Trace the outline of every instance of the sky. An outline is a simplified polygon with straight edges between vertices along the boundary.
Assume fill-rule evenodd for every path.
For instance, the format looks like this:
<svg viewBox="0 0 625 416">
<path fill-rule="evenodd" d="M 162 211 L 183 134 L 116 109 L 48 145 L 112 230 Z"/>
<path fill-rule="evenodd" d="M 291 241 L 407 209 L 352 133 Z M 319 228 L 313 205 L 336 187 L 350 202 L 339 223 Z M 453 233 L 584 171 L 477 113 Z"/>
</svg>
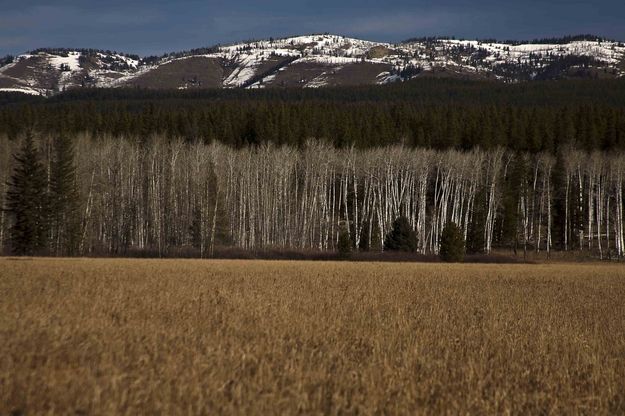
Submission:
<svg viewBox="0 0 625 416">
<path fill-rule="evenodd" d="M 254 39 L 326 32 L 377 41 L 396 42 L 412 37 L 431 36 L 453 36 L 460 38 L 530 39 L 588 33 L 625 41 L 625 0 L 542 0 L 511 1 L 501 0 L 411 0 L 347 0 L 288 1 L 284 0 L 187 0 L 173 1 L 151 0 L 0 0 L 0 56 L 15 54 L 42 47 L 97 48 L 138 54 L 143 56 Z"/>
</svg>

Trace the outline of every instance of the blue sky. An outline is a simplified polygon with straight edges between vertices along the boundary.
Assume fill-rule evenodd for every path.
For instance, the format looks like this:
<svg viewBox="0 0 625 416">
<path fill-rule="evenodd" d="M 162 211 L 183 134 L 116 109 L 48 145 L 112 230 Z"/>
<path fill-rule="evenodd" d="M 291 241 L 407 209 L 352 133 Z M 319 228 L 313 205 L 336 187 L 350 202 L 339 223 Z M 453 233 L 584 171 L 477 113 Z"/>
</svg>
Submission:
<svg viewBox="0 0 625 416">
<path fill-rule="evenodd" d="M 374 40 L 393 42 L 416 36 L 446 35 L 467 38 L 527 39 L 587 33 L 625 40 L 625 0 L 591 0 L 581 1 L 543 0 L 510 1 L 480 0 L 467 1 L 453 0 L 431 1 L 426 0 L 362 1 L 317 0 L 313 1 L 253 0 L 193 0 L 173 1 L 151 0 L 100 0 L 0 0 L 0 55 L 13 54 L 40 47 L 92 47 L 148 55 L 257 38 L 328 32 Z"/>
</svg>

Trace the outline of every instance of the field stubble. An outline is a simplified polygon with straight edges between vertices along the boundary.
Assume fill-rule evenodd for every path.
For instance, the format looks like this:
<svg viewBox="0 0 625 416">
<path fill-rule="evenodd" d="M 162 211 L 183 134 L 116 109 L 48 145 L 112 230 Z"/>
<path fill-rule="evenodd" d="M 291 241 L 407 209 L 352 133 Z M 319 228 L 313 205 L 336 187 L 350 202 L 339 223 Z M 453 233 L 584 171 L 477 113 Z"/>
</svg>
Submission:
<svg viewBox="0 0 625 416">
<path fill-rule="evenodd" d="M 14 260 L 0 260 L 0 413 L 165 414 L 304 414 L 553 413 L 624 414 L 625 405 L 625 267 L 617 265 L 580 264 L 518 265 L 448 265 L 442 264 L 92 259 L 48 259 Z"/>
</svg>

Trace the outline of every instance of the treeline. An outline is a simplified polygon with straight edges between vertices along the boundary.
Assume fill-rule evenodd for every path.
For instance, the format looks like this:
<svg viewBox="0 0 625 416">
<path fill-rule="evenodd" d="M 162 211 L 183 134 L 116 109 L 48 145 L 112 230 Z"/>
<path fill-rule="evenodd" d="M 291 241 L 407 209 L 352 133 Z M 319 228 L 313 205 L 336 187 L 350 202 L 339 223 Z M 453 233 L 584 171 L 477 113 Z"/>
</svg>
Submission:
<svg viewBox="0 0 625 416">
<path fill-rule="evenodd" d="M 30 54 L 47 53 L 61 56 L 68 57 L 70 53 L 77 52 L 87 56 L 95 56 L 99 54 L 110 55 L 118 55 L 127 57 L 135 60 L 139 60 L 141 58 L 135 54 L 130 54 L 122 52 L 91 48 L 39 48 L 27 52 Z"/>
<path fill-rule="evenodd" d="M 40 103 L 57 103 L 81 101 L 126 101 L 155 103 L 164 101 L 170 105 L 185 101 L 194 104 L 202 104 L 206 101 L 251 100 L 297 102 L 302 101 L 359 102 L 402 102 L 407 101 L 425 105 L 468 104 L 530 106 L 563 106 L 582 101 L 587 104 L 603 104 L 622 107 L 625 94 L 625 80 L 621 79 L 546 81 L 527 83 L 506 84 L 502 82 L 429 78 L 425 77 L 401 83 L 393 83 L 388 85 L 311 88 L 273 88 L 248 90 L 242 89 L 214 89 L 170 90 L 130 88 L 83 88 L 71 89 L 50 98 L 28 96 L 23 94 L 13 97 L 18 101 L 17 97 L 30 101 L 34 98 Z"/>
<path fill-rule="evenodd" d="M 499 247 L 525 251 L 584 250 L 602 257 L 618 258 L 625 254 L 624 204 L 625 152 L 605 152 L 560 148 L 557 153 L 512 151 L 497 147 L 488 150 L 474 149 L 470 151 L 419 149 L 398 145 L 368 149 L 338 148 L 311 140 L 299 147 L 268 144 L 236 148 L 215 142 L 205 144 L 158 136 L 113 137 L 80 135 L 65 139 L 43 137 L 14 139 L 0 138 L 0 191 L 5 209 L 0 216 L 0 237 L 4 250 L 22 254 L 128 255 L 138 252 L 164 256 L 184 251 L 207 258 L 215 253 L 216 247 L 236 247 L 248 250 L 283 248 L 303 250 L 335 250 L 347 241 L 354 250 L 379 251 L 397 218 L 405 218 L 416 233 L 415 250 L 421 253 L 439 253 L 443 226 L 451 221 L 460 227 L 470 252 L 489 252 Z"/>
<path fill-rule="evenodd" d="M 560 147 L 572 145 L 587 151 L 625 148 L 625 81 L 551 82 L 514 85 L 475 82 L 422 80 L 384 87 L 339 88 L 324 90 L 277 89 L 257 92 L 242 90 L 231 91 L 217 90 L 190 92 L 133 90 L 75 90 L 50 99 L 24 97 L 22 101 L 10 94 L 0 109 L 0 133 L 14 139 L 31 129 L 44 134 L 71 135 L 85 133 L 118 137 L 160 135 L 183 138 L 190 143 L 198 141 L 208 144 L 214 141 L 237 147 L 269 143 L 301 147 L 311 137 L 341 148 L 353 146 L 360 148 L 401 144 L 410 147 L 424 147 L 438 149 L 463 149 L 503 147 L 514 151 L 555 153 Z"/>
<path fill-rule="evenodd" d="M 612 41 L 611 39 L 591 34 L 582 34 L 580 35 L 571 35 L 559 37 L 534 39 L 532 40 L 499 40 L 492 38 L 477 39 L 478 42 L 485 43 L 504 43 L 510 45 L 537 44 L 566 44 L 577 41 L 597 41 L 601 42 L 608 41 Z M 456 36 L 441 36 L 433 37 L 415 37 L 403 41 L 400 43 L 411 43 L 415 42 L 434 43 L 440 40 L 455 40 Z"/>
</svg>

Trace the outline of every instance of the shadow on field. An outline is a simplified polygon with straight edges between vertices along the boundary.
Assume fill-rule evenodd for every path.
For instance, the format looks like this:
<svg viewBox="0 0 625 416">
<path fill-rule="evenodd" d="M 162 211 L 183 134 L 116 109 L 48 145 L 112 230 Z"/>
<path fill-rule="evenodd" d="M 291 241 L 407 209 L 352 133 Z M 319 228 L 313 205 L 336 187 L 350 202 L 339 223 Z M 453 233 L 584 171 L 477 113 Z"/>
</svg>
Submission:
<svg viewBox="0 0 625 416">
<path fill-rule="evenodd" d="M 406 252 L 353 252 L 347 258 L 341 257 L 339 252 L 315 250 L 288 250 L 280 248 L 270 248 L 254 251 L 230 247 L 217 247 L 213 255 L 204 258 L 242 260 L 290 260 L 313 261 L 342 261 L 365 262 L 408 262 L 437 263 L 441 261 L 437 254 L 422 254 Z M 151 249 L 135 250 L 131 249 L 113 254 L 94 252 L 89 253 L 82 257 L 99 258 L 146 258 L 195 259 L 202 258 L 198 249 L 188 248 L 171 249 L 163 253 Z M 493 253 L 489 254 L 467 254 L 463 263 L 500 264 L 536 264 L 542 261 L 538 258 L 509 255 L 505 253 Z M 4 260 L 15 261 L 32 261 L 34 257 L 23 257 L 7 256 Z M 42 253 L 37 256 L 48 257 L 47 253 Z"/>
<path fill-rule="evenodd" d="M 406 252 L 354 252 L 346 259 L 342 258 L 337 252 L 311 251 L 275 250 L 266 250 L 254 252 L 236 249 L 223 249 L 215 251 L 215 258 L 226 259 L 251 259 L 274 260 L 299 260 L 338 261 L 343 260 L 359 262 L 412 262 L 435 263 L 441 262 L 440 258 L 434 254 L 421 254 Z M 472 254 L 465 257 L 465 263 L 490 263 L 494 264 L 525 263 L 533 263 L 535 262 L 524 261 L 523 257 L 515 257 L 498 254 L 484 255 L 486 254 Z"/>
</svg>

